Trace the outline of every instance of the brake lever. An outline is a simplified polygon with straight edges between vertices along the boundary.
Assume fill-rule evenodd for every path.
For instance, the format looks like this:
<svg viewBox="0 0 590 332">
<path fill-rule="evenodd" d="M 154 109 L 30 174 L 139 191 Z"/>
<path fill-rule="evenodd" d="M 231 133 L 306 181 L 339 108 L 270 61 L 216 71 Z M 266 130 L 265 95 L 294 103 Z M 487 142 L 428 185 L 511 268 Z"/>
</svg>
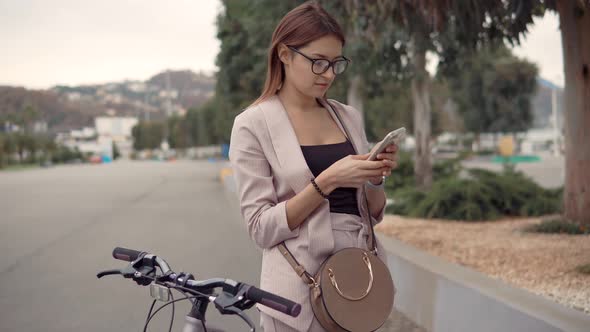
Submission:
<svg viewBox="0 0 590 332">
<path fill-rule="evenodd" d="M 150 284 L 156 277 L 155 275 L 156 269 L 153 263 L 155 259 L 150 259 L 145 262 L 143 260 L 143 256 L 139 256 L 136 260 L 132 262 L 123 269 L 115 269 L 103 271 L 97 274 L 97 277 L 100 278 L 107 275 L 115 275 L 119 274 L 126 278 L 131 278 L 139 285 L 145 286 Z"/>
<path fill-rule="evenodd" d="M 233 296 L 228 293 L 223 291 L 217 296 L 213 302 L 220 313 L 224 315 L 237 315 L 249 325 L 251 332 L 255 332 L 255 327 L 247 315 L 244 314 L 242 310 L 244 308 L 249 308 L 253 306 L 254 302 L 249 300 L 245 300 L 244 296 L 246 289 L 240 289 L 237 294 Z"/>
<path fill-rule="evenodd" d="M 102 278 L 103 276 L 112 275 L 116 275 L 121 274 L 121 270 L 119 269 L 111 269 L 113 270 L 108 270 L 100 272 L 97 274 L 97 278 Z"/>
</svg>

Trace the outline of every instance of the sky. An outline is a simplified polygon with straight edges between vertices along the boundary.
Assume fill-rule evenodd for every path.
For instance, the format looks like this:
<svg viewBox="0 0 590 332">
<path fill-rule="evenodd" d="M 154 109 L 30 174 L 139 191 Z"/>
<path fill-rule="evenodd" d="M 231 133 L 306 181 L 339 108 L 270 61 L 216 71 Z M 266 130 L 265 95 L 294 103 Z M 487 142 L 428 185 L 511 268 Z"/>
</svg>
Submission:
<svg viewBox="0 0 590 332">
<path fill-rule="evenodd" d="M 95 84 L 126 80 L 144 80 L 166 69 L 187 69 L 212 73 L 216 70 L 215 61 L 220 45 L 216 37 L 215 19 L 221 8 L 220 0 L 109 0 L 91 1 L 69 0 L 0 0 L 0 39 L 2 47 L 0 54 L 0 85 L 23 86 L 32 89 L 46 89 L 58 84 L 65 85 Z M 549 12 L 544 18 L 537 20 L 521 46 L 515 48 L 515 54 L 537 63 L 540 69 L 540 76 L 561 85 L 563 84 L 563 71 L 561 42 L 557 16 Z M 433 60 L 431 70 L 437 64 Z"/>
</svg>

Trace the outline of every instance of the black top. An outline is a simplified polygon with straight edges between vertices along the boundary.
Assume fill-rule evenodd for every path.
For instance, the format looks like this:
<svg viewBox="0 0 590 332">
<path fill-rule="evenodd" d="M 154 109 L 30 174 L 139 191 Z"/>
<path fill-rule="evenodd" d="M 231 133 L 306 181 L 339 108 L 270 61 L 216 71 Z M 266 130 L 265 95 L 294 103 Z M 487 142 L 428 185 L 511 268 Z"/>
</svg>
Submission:
<svg viewBox="0 0 590 332">
<path fill-rule="evenodd" d="M 335 162 L 351 154 L 356 154 L 353 146 L 348 139 L 344 142 L 332 144 L 316 145 L 309 145 L 305 146 L 301 145 L 301 149 L 312 174 L 316 177 Z M 330 212 L 337 213 L 345 213 L 360 216 L 358 208 L 356 196 L 357 190 L 356 188 L 339 187 L 331 192 L 328 196 L 330 207 Z"/>
</svg>

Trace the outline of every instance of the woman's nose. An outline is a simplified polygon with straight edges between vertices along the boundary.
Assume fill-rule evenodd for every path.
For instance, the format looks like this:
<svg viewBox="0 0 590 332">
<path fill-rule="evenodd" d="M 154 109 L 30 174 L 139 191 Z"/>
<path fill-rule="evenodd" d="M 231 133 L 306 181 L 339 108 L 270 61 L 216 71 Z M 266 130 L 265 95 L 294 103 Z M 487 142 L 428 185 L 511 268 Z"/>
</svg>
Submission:
<svg viewBox="0 0 590 332">
<path fill-rule="evenodd" d="M 326 71 L 326 72 L 321 75 L 324 78 L 330 81 L 331 82 L 335 76 L 331 67 Z"/>
</svg>

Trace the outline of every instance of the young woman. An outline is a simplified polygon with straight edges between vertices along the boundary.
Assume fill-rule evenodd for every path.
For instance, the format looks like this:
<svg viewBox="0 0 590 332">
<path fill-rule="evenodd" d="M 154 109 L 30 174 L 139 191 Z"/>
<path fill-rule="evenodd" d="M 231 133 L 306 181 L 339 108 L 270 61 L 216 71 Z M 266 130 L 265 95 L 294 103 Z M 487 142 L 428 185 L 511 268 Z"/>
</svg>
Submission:
<svg viewBox="0 0 590 332">
<path fill-rule="evenodd" d="M 269 52 L 266 84 L 260 98 L 235 118 L 232 130 L 229 155 L 238 189 L 241 212 L 246 222 L 249 235 L 263 251 L 261 278 L 261 288 L 302 304 L 300 316 L 294 318 L 263 306 L 258 307 L 261 312 L 261 324 L 265 332 L 276 331 L 324 331 L 312 313 L 308 288 L 277 248 L 277 244 L 284 243 L 299 262 L 313 276 L 324 259 L 338 250 L 349 247 L 367 248 L 368 224 L 362 222 L 362 216 L 376 224 L 382 220 L 385 206 L 384 179 L 396 166 L 396 146 L 392 145 L 374 161 L 368 161 L 368 146 L 360 112 L 334 100 L 325 100 L 326 93 L 337 75 L 345 71 L 350 61 L 341 53 L 346 40 L 339 24 L 315 2 L 307 2 L 287 13 L 274 31 Z M 380 258 L 386 263 L 385 252 L 377 241 Z M 363 187 L 367 195 L 369 210 L 362 203 Z M 334 111 L 338 113 L 349 133 L 348 138 Z"/>
</svg>

